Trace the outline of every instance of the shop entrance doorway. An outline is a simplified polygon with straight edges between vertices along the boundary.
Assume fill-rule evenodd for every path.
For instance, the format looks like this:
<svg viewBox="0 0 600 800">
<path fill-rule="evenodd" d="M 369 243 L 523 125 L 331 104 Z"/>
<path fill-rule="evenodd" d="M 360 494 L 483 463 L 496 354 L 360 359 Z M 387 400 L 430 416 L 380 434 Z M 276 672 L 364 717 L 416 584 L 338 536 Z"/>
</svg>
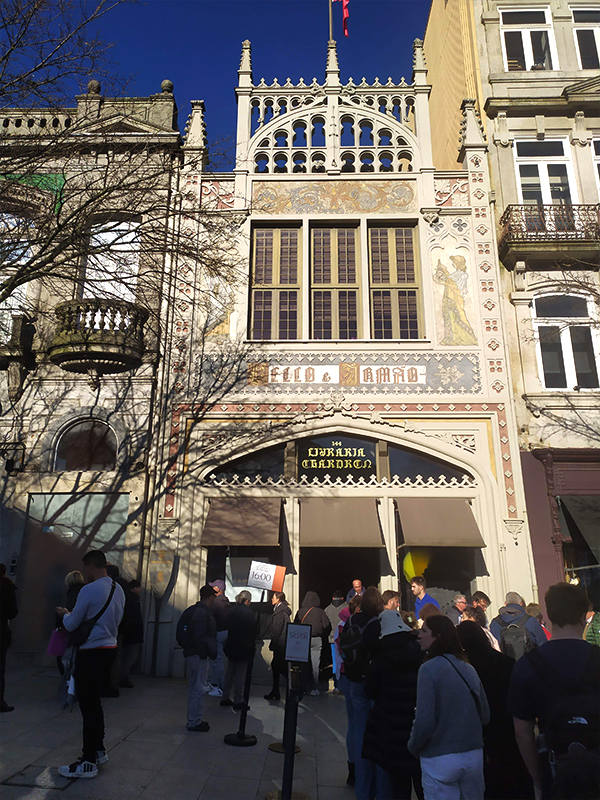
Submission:
<svg viewBox="0 0 600 800">
<path fill-rule="evenodd" d="M 309 547 L 303 547 L 300 552 L 299 587 L 300 585 L 299 600 L 301 604 L 307 591 L 315 591 L 319 595 L 323 609 L 329 604 L 334 591 L 341 589 L 344 595 L 351 589 L 353 579 L 360 579 L 365 587 L 379 584 L 381 573 L 381 548 Z"/>
</svg>

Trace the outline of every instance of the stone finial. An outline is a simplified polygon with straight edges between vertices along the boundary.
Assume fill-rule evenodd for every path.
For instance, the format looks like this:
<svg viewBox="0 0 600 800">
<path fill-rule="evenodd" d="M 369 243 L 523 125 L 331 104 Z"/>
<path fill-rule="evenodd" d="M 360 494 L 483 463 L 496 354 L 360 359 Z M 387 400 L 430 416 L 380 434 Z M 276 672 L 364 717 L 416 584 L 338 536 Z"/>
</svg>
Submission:
<svg viewBox="0 0 600 800">
<path fill-rule="evenodd" d="M 239 70 L 238 68 L 239 86 L 252 86 L 253 84 L 252 62 L 251 51 L 251 43 L 249 40 L 245 40 L 242 44 L 242 49 Z"/>
<path fill-rule="evenodd" d="M 413 69 L 412 80 L 414 84 L 425 85 L 426 83 L 427 69 L 423 46 L 423 40 L 417 38 L 414 40 L 413 47 Z"/>
<path fill-rule="evenodd" d="M 326 76 L 326 86 L 340 86 L 340 72 L 338 60 L 336 40 L 329 40 L 327 47 Z"/>
<path fill-rule="evenodd" d="M 204 150 L 207 146 L 207 134 L 204 116 L 205 108 L 204 101 L 200 100 L 191 101 L 192 111 L 188 118 L 185 130 L 185 140 L 184 149 L 188 150 Z"/>
<path fill-rule="evenodd" d="M 99 81 L 95 79 L 91 79 L 87 85 L 87 93 L 90 95 L 100 95 L 101 91 L 101 85 Z"/>
<path fill-rule="evenodd" d="M 174 85 L 172 81 L 166 79 L 161 82 L 161 92 L 165 94 L 172 94 L 174 89 Z"/>
<path fill-rule="evenodd" d="M 461 106 L 463 117 L 461 124 L 461 131 L 460 142 L 463 148 L 475 146 L 486 145 L 486 139 L 484 130 L 479 113 L 476 108 L 476 100 L 472 99 L 463 99 Z"/>
<path fill-rule="evenodd" d="M 592 138 L 592 133 L 587 129 L 584 111 L 579 110 L 574 114 L 573 125 L 570 137 L 571 144 L 583 147 L 589 144 Z"/>
</svg>

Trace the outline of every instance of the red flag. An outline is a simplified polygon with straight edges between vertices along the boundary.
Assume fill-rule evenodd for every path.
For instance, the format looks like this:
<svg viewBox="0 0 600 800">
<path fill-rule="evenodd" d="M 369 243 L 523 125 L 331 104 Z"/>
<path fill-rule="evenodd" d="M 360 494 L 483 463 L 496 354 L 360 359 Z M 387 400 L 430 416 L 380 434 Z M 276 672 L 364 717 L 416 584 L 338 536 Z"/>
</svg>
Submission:
<svg viewBox="0 0 600 800">
<path fill-rule="evenodd" d="M 343 4 L 343 30 L 344 36 L 349 37 L 348 31 L 348 27 L 349 9 L 348 11 L 349 0 L 342 0 Z M 340 0 L 334 0 L 335 2 Z"/>
</svg>

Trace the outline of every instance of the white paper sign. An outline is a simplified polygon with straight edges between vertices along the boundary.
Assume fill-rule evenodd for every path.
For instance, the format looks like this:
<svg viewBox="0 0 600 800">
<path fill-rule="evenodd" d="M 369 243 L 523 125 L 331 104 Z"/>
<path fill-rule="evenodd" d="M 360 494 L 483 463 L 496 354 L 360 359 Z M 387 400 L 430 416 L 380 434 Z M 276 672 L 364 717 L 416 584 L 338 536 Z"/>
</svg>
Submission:
<svg viewBox="0 0 600 800">
<path fill-rule="evenodd" d="M 248 587 L 254 587 L 260 589 L 270 590 L 272 588 L 277 567 L 273 564 L 251 561 L 249 576 L 247 583 Z"/>
<path fill-rule="evenodd" d="M 298 624 L 290 623 L 287 627 L 285 661 L 296 661 L 308 663 L 310 658 L 310 650 L 312 626 L 305 624 Z"/>
</svg>

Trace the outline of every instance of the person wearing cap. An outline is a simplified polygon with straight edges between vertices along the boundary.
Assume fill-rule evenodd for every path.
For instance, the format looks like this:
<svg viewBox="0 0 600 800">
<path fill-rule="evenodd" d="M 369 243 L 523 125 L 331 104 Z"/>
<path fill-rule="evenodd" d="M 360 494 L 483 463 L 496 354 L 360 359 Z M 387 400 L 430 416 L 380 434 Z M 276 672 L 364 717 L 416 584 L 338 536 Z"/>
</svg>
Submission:
<svg viewBox="0 0 600 800">
<path fill-rule="evenodd" d="M 222 697 L 225 676 L 223 647 L 227 638 L 227 620 L 230 610 L 230 603 L 225 594 L 225 582 L 219 579 L 207 584 L 215 590 L 215 598 L 212 610 L 214 615 L 217 627 L 217 658 L 209 662 L 209 682 L 207 685 L 207 693 L 211 696 Z"/>
<path fill-rule="evenodd" d="M 403 620 L 399 610 L 385 610 L 379 615 L 380 625 L 379 640 L 372 650 L 373 656 L 365 684 L 365 693 L 373 702 L 364 735 L 362 757 L 375 763 L 377 797 L 411 798 L 413 785 L 417 797 L 423 799 L 419 760 L 409 753 L 407 746 L 414 720 L 417 692 L 417 674 L 422 661 L 422 652 L 415 633 Z"/>
</svg>

